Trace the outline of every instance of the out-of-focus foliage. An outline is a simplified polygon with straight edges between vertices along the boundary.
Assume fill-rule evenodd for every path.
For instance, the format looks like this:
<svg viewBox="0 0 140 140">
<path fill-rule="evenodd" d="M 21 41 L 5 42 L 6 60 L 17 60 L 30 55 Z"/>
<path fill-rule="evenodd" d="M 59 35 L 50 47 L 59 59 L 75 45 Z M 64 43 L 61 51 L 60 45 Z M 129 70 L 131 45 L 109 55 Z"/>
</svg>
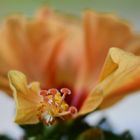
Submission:
<svg viewBox="0 0 140 140">
<path fill-rule="evenodd" d="M 0 140 L 14 140 L 6 135 L 0 135 Z"/>
<path fill-rule="evenodd" d="M 84 120 L 84 117 L 80 117 L 82 118 L 77 118 L 76 120 L 64 122 L 60 122 L 59 124 L 52 126 L 47 127 L 41 124 L 33 125 L 26 125 L 20 126 L 25 130 L 26 134 L 25 139 L 30 140 L 63 140 L 61 139 L 66 140 L 133 140 L 131 134 L 127 131 L 119 135 L 112 132 L 112 128 L 109 125 L 106 119 L 102 119 L 97 125 L 93 127 L 88 125 Z M 104 126 L 104 129 L 101 127 Z"/>
</svg>

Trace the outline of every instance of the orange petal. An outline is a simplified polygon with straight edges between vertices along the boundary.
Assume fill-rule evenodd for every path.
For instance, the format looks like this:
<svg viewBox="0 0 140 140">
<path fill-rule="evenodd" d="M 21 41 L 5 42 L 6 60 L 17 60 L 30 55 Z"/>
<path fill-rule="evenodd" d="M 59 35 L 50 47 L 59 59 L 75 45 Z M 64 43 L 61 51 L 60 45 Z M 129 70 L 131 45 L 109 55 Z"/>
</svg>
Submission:
<svg viewBox="0 0 140 140">
<path fill-rule="evenodd" d="M 51 87 L 55 85 L 59 87 L 65 84 L 73 87 L 80 87 L 84 85 L 84 87 L 92 86 L 96 84 L 102 65 L 107 54 L 109 48 L 113 46 L 123 48 L 133 52 L 138 52 L 140 46 L 136 47 L 134 51 L 131 46 L 134 46 L 134 44 L 139 44 L 139 39 L 134 34 L 129 26 L 125 23 L 121 21 L 116 17 L 111 15 L 97 13 L 90 11 L 86 11 L 84 18 L 84 30 L 80 19 L 71 17 L 58 12 L 59 11 L 55 12 L 52 10 L 44 8 L 38 13 L 37 17 L 27 20 L 21 16 L 17 16 L 9 17 L 4 24 L 4 27 L 1 27 L 0 32 L 0 74 L 5 76 L 9 69 L 16 69 L 24 72 L 32 80 L 36 80 L 41 82 L 44 88 L 46 85 L 46 81 L 51 81 L 53 76 L 48 77 L 55 71 L 56 75 L 54 79 L 55 83 L 51 84 Z M 53 59 L 52 58 L 54 54 L 55 47 L 61 48 Z M 47 71 L 50 60 L 53 60 L 50 70 Z M 3 90 L 3 87 L 8 87 L 6 83 L 0 80 L 0 83 L 5 83 L 5 85 L 0 86 Z M 86 55 L 86 62 L 83 60 Z M 82 70 L 86 68 L 86 70 Z"/>
<path fill-rule="evenodd" d="M 112 105 L 131 92 L 136 90 L 140 90 L 140 57 L 134 55 L 117 48 L 111 48 L 105 62 L 104 67 L 101 74 L 100 80 L 97 86 L 96 85 L 96 90 L 99 89 L 103 89 L 104 99 L 101 105 L 100 104 L 100 108 L 103 108 L 108 107 Z"/>
<path fill-rule="evenodd" d="M 95 110 L 101 103 L 103 99 L 103 96 L 102 89 L 97 88 L 99 89 L 91 91 L 86 99 L 83 104 L 78 114 L 79 115 L 83 115 L 91 112 Z"/>
<path fill-rule="evenodd" d="M 51 33 L 50 36 L 50 42 L 53 38 L 54 40 L 54 41 L 52 49 L 50 55 L 47 60 L 48 60 L 44 69 L 45 69 L 49 70 L 45 72 L 47 76 L 45 77 L 49 78 L 50 76 L 50 81 L 54 80 L 53 84 L 60 87 L 63 85 L 75 86 L 74 85 L 79 71 L 78 70 L 81 65 L 82 65 L 83 55 L 83 35 L 82 26 L 80 22 L 76 19 L 71 17 L 66 17 L 64 14 L 63 17 L 60 13 L 56 13 L 51 10 L 47 8 L 43 8 L 45 9 L 40 10 L 38 16 L 38 18 L 43 20 L 46 21 L 47 29 L 48 27 L 48 32 Z M 51 82 L 50 82 L 48 83 L 53 83 Z"/>
<path fill-rule="evenodd" d="M 134 36 L 135 36 L 130 26 L 125 22 L 119 19 L 119 18 L 112 14 L 104 14 L 96 13 L 90 10 L 89 10 L 85 12 L 84 17 L 84 21 L 85 41 L 85 52 L 87 69 L 88 77 L 89 77 L 88 81 L 93 84 L 93 79 L 92 77 L 94 77 L 95 85 L 98 78 L 101 69 L 108 52 L 111 47 L 116 47 L 120 48 L 127 49 L 129 43 L 133 42 Z M 140 40 L 136 39 L 138 40 L 140 44 Z M 89 80 L 90 78 L 91 77 L 91 80 Z M 140 45 L 139 48 L 140 50 Z"/>
<path fill-rule="evenodd" d="M 134 36 L 130 41 L 126 48 L 126 50 L 135 54 L 139 56 L 140 56 L 140 34 L 136 34 L 138 35 L 134 35 Z"/>
</svg>

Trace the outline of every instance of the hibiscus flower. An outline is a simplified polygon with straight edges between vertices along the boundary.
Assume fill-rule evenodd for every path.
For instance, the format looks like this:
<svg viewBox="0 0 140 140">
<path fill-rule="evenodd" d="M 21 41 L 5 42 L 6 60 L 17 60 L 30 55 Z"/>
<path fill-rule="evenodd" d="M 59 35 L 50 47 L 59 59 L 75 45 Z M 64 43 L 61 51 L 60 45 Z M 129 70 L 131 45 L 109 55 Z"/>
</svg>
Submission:
<svg viewBox="0 0 140 140">
<path fill-rule="evenodd" d="M 84 13 L 83 21 L 75 17 L 69 17 L 53 11 L 49 9 L 43 9 L 38 12 L 36 17 L 32 19 L 27 19 L 21 16 L 13 16 L 8 18 L 1 27 L 0 36 L 1 36 L 0 47 L 0 63 L 1 67 L 0 72 L 0 87 L 9 94 L 13 93 L 9 89 L 6 75 L 8 71 L 13 69 L 15 70 L 8 73 L 9 77 L 10 85 L 14 92 L 14 96 L 16 103 L 17 112 L 16 113 L 16 122 L 20 124 L 33 124 L 42 121 L 48 125 L 53 123 L 60 119 L 64 120 L 86 114 L 98 108 L 104 108 L 114 104 L 130 92 L 140 89 L 140 57 L 124 51 L 122 50 L 130 51 L 138 55 L 140 54 L 140 47 L 139 36 L 135 34 L 127 23 L 121 21 L 115 16 L 108 14 L 101 14 L 93 12 L 89 10 Z M 29 84 L 28 83 L 25 75 L 27 75 L 29 82 L 36 81 Z M 117 48 L 110 48 L 112 47 L 119 47 Z"/>
</svg>

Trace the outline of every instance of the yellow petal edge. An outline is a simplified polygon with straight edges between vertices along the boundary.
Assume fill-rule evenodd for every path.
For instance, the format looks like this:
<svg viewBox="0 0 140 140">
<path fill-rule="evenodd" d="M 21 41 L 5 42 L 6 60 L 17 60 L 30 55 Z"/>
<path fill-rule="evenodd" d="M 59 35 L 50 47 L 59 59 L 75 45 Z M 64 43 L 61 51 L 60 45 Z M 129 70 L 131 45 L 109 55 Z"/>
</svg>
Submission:
<svg viewBox="0 0 140 140">
<path fill-rule="evenodd" d="M 96 89 L 100 88 L 103 90 L 104 98 L 104 99 L 101 105 L 100 104 L 100 108 L 104 108 L 109 107 L 116 103 L 117 102 L 125 96 L 134 91 L 140 90 L 140 57 L 138 56 L 136 56 L 131 53 L 126 52 L 118 48 L 111 48 L 106 59 L 103 69 L 101 74 L 99 83 L 96 87 Z"/>
<path fill-rule="evenodd" d="M 79 113 L 79 115 L 85 114 L 90 112 L 96 109 L 97 108 L 103 109 L 111 106 L 127 95 L 131 92 L 132 93 L 133 91 L 140 90 L 140 57 L 124 51 L 118 48 L 112 48 L 110 49 L 103 68 L 101 74 L 100 79 L 98 83 L 91 92 L 88 96 L 83 105 Z"/>
<path fill-rule="evenodd" d="M 34 124 L 39 122 L 38 118 L 37 117 L 37 109 L 39 104 L 41 100 L 41 98 L 38 93 L 40 89 L 40 84 L 38 82 L 34 82 L 28 85 L 27 82 L 26 76 L 22 73 L 18 71 L 12 70 L 14 71 L 9 71 L 8 76 L 10 84 L 10 88 L 11 87 L 13 91 L 13 95 L 16 103 L 16 113 L 15 122 L 19 124 Z"/>
</svg>

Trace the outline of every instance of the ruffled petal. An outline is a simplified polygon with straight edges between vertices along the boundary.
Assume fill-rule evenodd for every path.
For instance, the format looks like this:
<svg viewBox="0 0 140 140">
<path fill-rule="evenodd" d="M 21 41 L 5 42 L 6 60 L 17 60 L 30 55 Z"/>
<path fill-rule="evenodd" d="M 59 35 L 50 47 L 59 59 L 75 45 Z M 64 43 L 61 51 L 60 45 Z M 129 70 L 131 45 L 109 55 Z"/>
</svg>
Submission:
<svg viewBox="0 0 140 140">
<path fill-rule="evenodd" d="M 80 110 L 79 115 L 88 113 L 92 111 L 98 107 L 100 108 L 104 108 L 108 107 L 112 105 L 118 101 L 131 92 L 136 90 L 140 90 L 140 74 L 139 76 L 140 70 L 140 57 L 124 51 L 120 49 L 116 48 L 111 48 L 105 62 L 100 78 L 100 80 L 97 85 L 93 90 L 88 96 Z"/>
<path fill-rule="evenodd" d="M 95 89 L 98 90 L 98 89 L 102 89 L 104 97 L 104 99 L 101 105 L 100 104 L 100 108 L 104 108 L 108 107 L 112 105 L 127 95 L 131 92 L 132 93 L 133 91 L 140 90 L 140 57 L 124 51 L 120 49 L 116 48 L 111 48 L 105 62 L 104 67 L 101 74 L 100 80 L 98 84 Z"/>
<path fill-rule="evenodd" d="M 42 100 L 43 99 L 39 96 L 40 86 L 38 82 L 34 82 L 29 85 L 27 84 L 27 80 L 25 75 L 22 73 L 18 71 L 10 71 L 8 74 L 9 79 L 10 83 L 10 85 L 13 91 L 14 97 L 16 104 L 16 113 L 15 122 L 19 124 L 34 124 L 39 122 L 37 115 L 37 110 L 39 105 Z"/>
<path fill-rule="evenodd" d="M 132 28 L 128 23 L 121 20 L 116 16 L 112 14 L 100 14 L 89 10 L 85 12 L 84 17 L 84 21 L 85 41 L 85 54 L 86 58 L 87 72 L 86 72 L 89 78 L 88 79 L 88 82 L 92 87 L 94 82 L 95 85 L 101 71 L 102 66 L 109 50 L 112 47 L 116 47 L 131 51 L 138 54 L 136 51 L 136 50 L 140 50 L 140 39 L 138 39 L 138 35 L 135 35 Z M 135 51 L 133 50 L 135 47 Z M 91 80 L 89 80 L 90 79 L 91 77 Z M 131 43 L 131 47 L 130 45 Z"/>
</svg>

